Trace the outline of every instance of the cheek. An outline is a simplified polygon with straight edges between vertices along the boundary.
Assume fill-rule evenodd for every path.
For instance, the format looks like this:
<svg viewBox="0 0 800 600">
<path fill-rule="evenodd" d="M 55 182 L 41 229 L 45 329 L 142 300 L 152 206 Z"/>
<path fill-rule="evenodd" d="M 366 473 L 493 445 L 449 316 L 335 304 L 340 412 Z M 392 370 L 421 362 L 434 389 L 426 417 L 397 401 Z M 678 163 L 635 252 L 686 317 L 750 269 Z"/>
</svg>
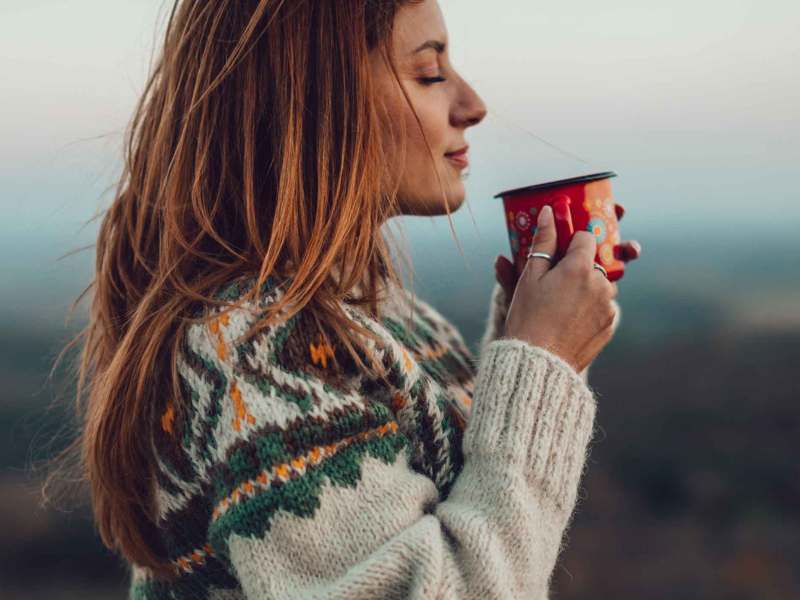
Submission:
<svg viewBox="0 0 800 600">
<path fill-rule="evenodd" d="M 431 150 L 437 161 L 447 150 L 448 112 L 446 104 L 434 101 L 430 98 L 416 100 L 412 98 L 418 116 Z M 409 153 L 419 160 L 430 161 L 428 150 L 418 124 L 411 109 L 407 107 L 406 114 L 406 123 L 409 136 Z"/>
</svg>

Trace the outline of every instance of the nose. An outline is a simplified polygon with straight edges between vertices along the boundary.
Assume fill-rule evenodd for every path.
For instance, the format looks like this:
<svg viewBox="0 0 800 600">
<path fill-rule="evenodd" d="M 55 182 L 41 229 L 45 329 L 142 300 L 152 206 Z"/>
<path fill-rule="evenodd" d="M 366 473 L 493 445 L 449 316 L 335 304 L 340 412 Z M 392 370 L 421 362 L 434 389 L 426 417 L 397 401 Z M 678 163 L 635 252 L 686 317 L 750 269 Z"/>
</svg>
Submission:
<svg viewBox="0 0 800 600">
<path fill-rule="evenodd" d="M 479 124 L 485 117 L 487 113 L 487 108 L 481 97 L 477 93 L 467 82 L 461 79 L 461 85 L 459 91 L 459 97 L 453 108 L 451 116 L 451 122 L 453 126 L 467 128 Z"/>
</svg>

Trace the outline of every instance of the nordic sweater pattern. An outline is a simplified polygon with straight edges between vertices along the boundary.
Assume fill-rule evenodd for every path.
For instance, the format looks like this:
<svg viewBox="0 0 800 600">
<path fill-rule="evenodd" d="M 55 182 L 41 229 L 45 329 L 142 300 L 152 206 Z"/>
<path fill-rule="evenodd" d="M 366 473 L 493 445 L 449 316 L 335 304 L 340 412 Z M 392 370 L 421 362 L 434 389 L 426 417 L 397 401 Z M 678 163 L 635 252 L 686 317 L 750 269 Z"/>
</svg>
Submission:
<svg viewBox="0 0 800 600">
<path fill-rule="evenodd" d="M 160 539 L 179 577 L 167 583 L 132 565 L 130 599 L 405 598 L 547 598 L 550 579 L 573 511 L 597 408 L 585 371 L 580 375 L 557 355 L 519 340 L 500 338 L 505 317 L 502 290 L 496 284 L 478 361 L 471 354 L 457 329 L 431 306 L 402 288 L 385 301 L 380 322 L 353 305 L 342 304 L 349 316 L 381 337 L 369 349 L 389 370 L 388 384 L 359 373 L 345 349 L 323 345 L 304 310 L 239 345 L 232 343 L 283 290 L 270 278 L 254 302 L 224 315 L 216 308 L 210 322 L 188 328 L 177 365 L 190 410 L 178 419 L 170 402 L 159 418 L 153 443 L 159 466 L 155 482 Z M 222 288 L 219 297 L 235 299 L 253 283 L 244 279 Z"/>
</svg>

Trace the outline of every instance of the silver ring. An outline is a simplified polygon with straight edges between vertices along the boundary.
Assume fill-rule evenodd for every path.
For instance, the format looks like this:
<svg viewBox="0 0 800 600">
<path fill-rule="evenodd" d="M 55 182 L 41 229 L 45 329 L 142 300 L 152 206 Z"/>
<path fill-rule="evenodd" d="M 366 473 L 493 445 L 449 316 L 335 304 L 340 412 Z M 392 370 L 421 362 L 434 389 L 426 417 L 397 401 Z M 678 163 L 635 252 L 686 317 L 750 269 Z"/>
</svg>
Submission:
<svg viewBox="0 0 800 600">
<path fill-rule="evenodd" d="M 608 280 L 608 274 L 605 268 L 601 265 L 595 262 L 593 266 L 594 266 L 594 268 L 602 272 L 602 273 Z"/>
<path fill-rule="evenodd" d="M 542 252 L 537 252 L 529 251 L 527 255 L 528 259 L 536 257 L 542 258 L 546 259 L 552 263 L 553 259 L 552 255 Z"/>
</svg>

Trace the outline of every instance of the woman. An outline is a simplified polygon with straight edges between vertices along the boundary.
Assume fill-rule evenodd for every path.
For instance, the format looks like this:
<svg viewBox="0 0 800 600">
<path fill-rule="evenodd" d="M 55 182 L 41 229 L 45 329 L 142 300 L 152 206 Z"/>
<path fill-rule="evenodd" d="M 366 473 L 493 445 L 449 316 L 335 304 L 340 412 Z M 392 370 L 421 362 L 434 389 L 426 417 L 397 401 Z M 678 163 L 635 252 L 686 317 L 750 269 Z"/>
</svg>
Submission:
<svg viewBox="0 0 800 600">
<path fill-rule="evenodd" d="M 130 598 L 544 598 L 576 497 L 594 421 L 595 400 L 586 380 L 586 368 L 612 337 L 617 321 L 616 289 L 593 264 L 595 237 L 579 231 L 559 265 L 531 257 L 518 283 L 506 258 L 500 262 L 480 359 L 472 357 L 458 331 L 430 306 L 403 289 L 379 229 L 392 215 L 447 215 L 464 201 L 465 130 L 483 120 L 486 106 L 449 63 L 444 22 L 436 0 L 212 0 L 176 3 L 169 20 L 163 50 L 129 129 L 124 177 L 100 228 L 91 318 L 83 336 L 78 398 L 86 396 L 80 454 L 102 540 L 132 565 Z M 543 210 L 533 250 L 552 255 L 556 249 L 552 215 Z M 634 243 L 627 243 L 628 260 L 639 255 Z"/>
</svg>

